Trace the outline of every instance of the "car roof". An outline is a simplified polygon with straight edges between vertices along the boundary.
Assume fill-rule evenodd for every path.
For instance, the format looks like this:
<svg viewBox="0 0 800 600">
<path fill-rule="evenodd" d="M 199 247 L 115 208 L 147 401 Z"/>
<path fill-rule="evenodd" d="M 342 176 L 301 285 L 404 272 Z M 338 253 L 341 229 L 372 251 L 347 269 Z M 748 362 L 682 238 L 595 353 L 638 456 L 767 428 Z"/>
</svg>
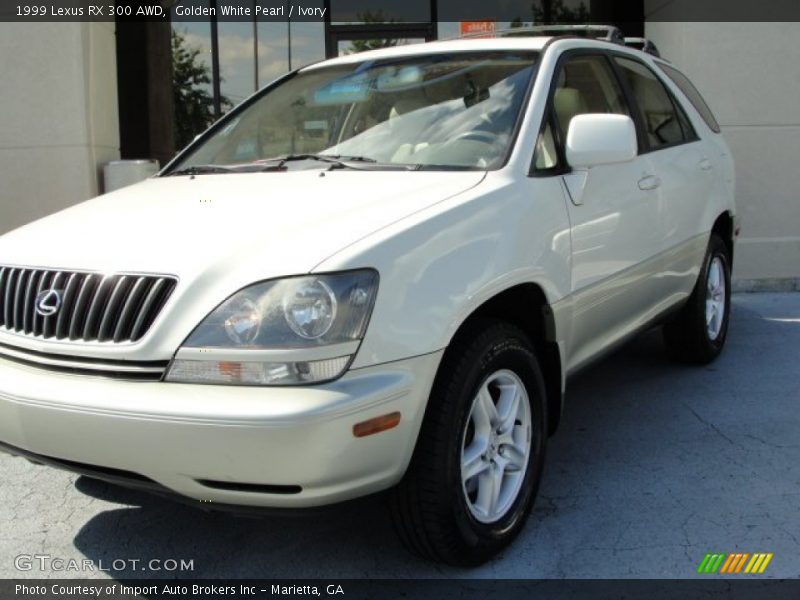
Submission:
<svg viewBox="0 0 800 600">
<path fill-rule="evenodd" d="M 368 60 L 377 60 L 419 55 L 470 51 L 517 50 L 541 51 L 551 42 L 568 44 L 571 48 L 580 47 L 603 49 L 614 49 L 623 53 L 628 52 L 640 57 L 645 54 L 638 50 L 618 44 L 590 38 L 571 36 L 539 36 L 521 37 L 502 37 L 455 39 L 403 45 L 360 52 L 341 56 L 311 64 L 301 69 L 301 71 L 311 70 L 316 68 L 361 62 Z"/>
<path fill-rule="evenodd" d="M 551 37 L 520 37 L 518 38 L 480 38 L 448 40 L 402 45 L 360 52 L 341 56 L 309 65 L 306 69 L 322 66 L 330 66 L 364 61 L 425 54 L 471 51 L 512 50 L 522 50 L 541 51 Z"/>
</svg>

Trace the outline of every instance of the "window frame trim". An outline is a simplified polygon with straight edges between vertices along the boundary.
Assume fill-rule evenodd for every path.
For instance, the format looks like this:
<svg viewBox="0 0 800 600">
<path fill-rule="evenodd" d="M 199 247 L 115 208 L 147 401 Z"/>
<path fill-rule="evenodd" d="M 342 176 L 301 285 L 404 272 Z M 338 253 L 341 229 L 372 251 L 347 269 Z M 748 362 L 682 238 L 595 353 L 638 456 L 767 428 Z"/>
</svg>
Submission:
<svg viewBox="0 0 800 600">
<path fill-rule="evenodd" d="M 552 74 L 545 107 L 538 131 L 537 136 L 542 135 L 549 121 L 551 125 L 559 164 L 554 167 L 543 169 L 537 169 L 535 164 L 536 156 L 536 143 L 531 157 L 527 176 L 534 178 L 560 176 L 571 173 L 573 169 L 566 160 L 565 145 L 566 140 L 562 140 L 559 128 L 555 126 L 555 118 L 553 114 L 553 100 L 558 79 L 557 75 L 565 62 L 577 56 L 604 56 L 621 90 L 632 120 L 636 128 L 638 149 L 636 157 L 697 142 L 703 140 L 688 112 L 659 73 L 639 57 L 613 49 L 581 48 L 573 48 L 562 52 L 557 61 Z M 622 72 L 622 68 L 615 59 L 617 57 L 627 59 L 642 65 L 650 71 L 666 92 L 676 112 L 681 111 L 686 121 L 692 129 L 692 136 L 679 142 L 656 147 L 652 147 L 649 141 L 642 111 L 625 76 Z M 669 77 L 665 72 L 664 77 Z"/>
<path fill-rule="evenodd" d="M 573 168 L 567 163 L 565 147 L 566 140 L 562 138 L 560 128 L 556 126 L 556 119 L 553 108 L 554 97 L 558 81 L 558 74 L 565 63 L 573 58 L 583 56 L 598 57 L 605 60 L 614 81 L 620 89 L 624 101 L 636 128 L 637 142 L 637 157 L 645 153 L 649 146 L 645 146 L 646 136 L 638 105 L 632 103 L 633 98 L 612 57 L 613 50 L 583 47 L 565 50 L 558 58 L 554 67 L 550 82 L 546 103 L 537 136 L 537 140 L 546 128 L 549 121 L 552 128 L 557 157 L 560 164 L 550 168 L 540 169 L 536 167 L 536 142 L 530 161 L 527 176 L 533 178 L 560 176 L 573 172 Z M 624 56 L 629 56 L 624 53 L 618 53 Z M 638 110 L 633 110 L 634 104 Z"/>
</svg>

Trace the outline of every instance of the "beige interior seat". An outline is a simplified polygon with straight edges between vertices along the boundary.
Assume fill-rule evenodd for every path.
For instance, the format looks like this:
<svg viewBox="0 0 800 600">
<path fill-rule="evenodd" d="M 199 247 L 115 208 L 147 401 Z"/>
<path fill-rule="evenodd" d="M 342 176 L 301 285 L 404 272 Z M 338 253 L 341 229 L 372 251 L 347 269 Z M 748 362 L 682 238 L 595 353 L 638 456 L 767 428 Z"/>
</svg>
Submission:
<svg viewBox="0 0 800 600">
<path fill-rule="evenodd" d="M 423 98 L 418 96 L 409 96 L 411 97 L 401 98 L 396 101 L 390 109 L 389 116 L 390 121 L 396 119 L 402 115 L 427 107 L 431 104 Z M 404 143 L 399 146 L 391 158 L 391 162 L 398 163 L 412 163 L 414 154 L 428 147 L 428 143 L 420 143 L 416 144 Z"/>
<path fill-rule="evenodd" d="M 554 108 L 556 116 L 564 134 L 566 135 L 571 119 L 578 115 L 588 113 L 588 105 L 582 93 L 576 88 L 562 87 L 556 89 L 554 97 Z"/>
</svg>

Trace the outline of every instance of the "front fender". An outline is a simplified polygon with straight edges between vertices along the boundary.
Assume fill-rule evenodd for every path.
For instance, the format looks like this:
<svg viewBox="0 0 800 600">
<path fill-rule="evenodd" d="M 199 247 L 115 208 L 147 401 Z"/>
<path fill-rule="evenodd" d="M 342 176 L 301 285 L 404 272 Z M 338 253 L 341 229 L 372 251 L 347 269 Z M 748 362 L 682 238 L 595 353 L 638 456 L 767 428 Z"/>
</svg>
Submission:
<svg viewBox="0 0 800 600">
<path fill-rule="evenodd" d="M 568 293 L 570 282 L 569 272 L 570 242 L 568 222 L 562 189 L 556 178 L 514 182 L 495 176 L 469 191 L 402 220 L 343 250 L 317 267 L 317 272 L 369 266 L 379 270 L 381 281 L 375 307 L 368 330 L 353 366 L 357 368 L 437 351 L 447 346 L 460 325 L 482 304 L 504 290 L 522 283 L 537 283 L 551 304 Z"/>
</svg>

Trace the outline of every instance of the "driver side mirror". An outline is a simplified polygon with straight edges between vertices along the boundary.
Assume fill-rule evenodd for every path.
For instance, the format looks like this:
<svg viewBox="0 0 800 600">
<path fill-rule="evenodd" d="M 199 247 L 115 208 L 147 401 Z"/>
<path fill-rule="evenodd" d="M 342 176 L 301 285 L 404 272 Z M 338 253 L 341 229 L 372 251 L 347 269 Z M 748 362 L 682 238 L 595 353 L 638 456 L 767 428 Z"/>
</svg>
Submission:
<svg viewBox="0 0 800 600">
<path fill-rule="evenodd" d="M 587 168 L 607 164 L 621 163 L 633 160 L 637 155 L 638 148 L 635 125 L 629 116 L 616 114 L 599 113 L 577 115 L 571 119 L 568 130 L 566 144 L 566 160 L 573 168 Z"/>
</svg>

